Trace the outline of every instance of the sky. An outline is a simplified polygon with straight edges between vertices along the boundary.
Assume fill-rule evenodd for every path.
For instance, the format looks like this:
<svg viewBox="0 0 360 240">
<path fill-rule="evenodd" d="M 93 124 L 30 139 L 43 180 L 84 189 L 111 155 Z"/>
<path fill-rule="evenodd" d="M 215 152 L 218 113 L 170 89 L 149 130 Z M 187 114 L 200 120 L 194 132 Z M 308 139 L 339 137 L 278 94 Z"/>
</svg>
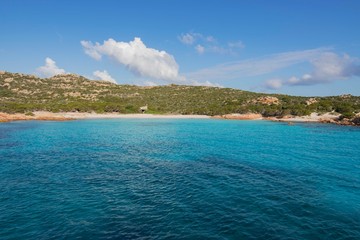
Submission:
<svg viewBox="0 0 360 240">
<path fill-rule="evenodd" d="M 259 92 L 309 96 L 324 96 L 346 94 L 360 95 L 360 13 L 360 0 L 273 0 L 212 0 L 202 1 L 180 0 L 105 0 L 101 1 L 39 0 L 0 0 L 0 70 L 38 75 L 40 77 L 50 77 L 56 74 L 75 73 L 91 79 L 108 81 L 119 84 L 153 85 L 174 84 L 226 87 Z"/>
</svg>

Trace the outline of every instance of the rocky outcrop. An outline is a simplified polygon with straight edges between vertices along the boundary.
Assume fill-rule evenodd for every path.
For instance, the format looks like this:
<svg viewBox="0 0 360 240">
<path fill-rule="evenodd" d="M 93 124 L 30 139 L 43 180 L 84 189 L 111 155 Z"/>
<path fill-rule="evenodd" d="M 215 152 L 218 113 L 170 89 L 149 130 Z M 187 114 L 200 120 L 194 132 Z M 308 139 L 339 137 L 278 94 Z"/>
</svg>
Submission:
<svg viewBox="0 0 360 240">
<path fill-rule="evenodd" d="M 311 105 L 318 102 L 316 98 L 310 98 L 306 101 L 306 105 Z"/>
<path fill-rule="evenodd" d="M 42 120 L 57 121 L 61 121 L 72 120 L 72 118 L 68 118 L 63 116 L 58 116 L 51 113 L 33 114 L 32 113 L 28 114 L 16 114 L 0 113 L 0 122 L 18 121 L 25 120 Z"/>
<path fill-rule="evenodd" d="M 360 126 L 360 115 L 355 117 L 351 120 L 353 124 Z"/>
<path fill-rule="evenodd" d="M 260 97 L 254 100 L 253 99 L 253 103 L 258 103 L 266 105 L 274 105 L 272 104 L 276 105 L 280 104 L 279 99 L 276 97 L 268 96 L 264 96 L 266 97 Z"/>
<path fill-rule="evenodd" d="M 339 96 L 343 99 L 347 99 L 352 97 L 352 95 L 350 94 L 344 94 Z"/>
</svg>

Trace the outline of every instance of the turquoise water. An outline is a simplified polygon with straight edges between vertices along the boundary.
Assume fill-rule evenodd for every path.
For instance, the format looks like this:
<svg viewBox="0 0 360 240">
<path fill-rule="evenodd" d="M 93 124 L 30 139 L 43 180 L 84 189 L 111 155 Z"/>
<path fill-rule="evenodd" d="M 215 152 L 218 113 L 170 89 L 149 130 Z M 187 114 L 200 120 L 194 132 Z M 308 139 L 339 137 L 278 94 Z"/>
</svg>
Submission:
<svg viewBox="0 0 360 240">
<path fill-rule="evenodd" d="M 144 119 L 117 119 L 113 120 L 88 120 L 64 122 L 39 122 L 33 121 L 5 123 L 0 124 L 0 239 L 255 239 L 360 239 L 360 128 L 317 124 L 298 124 L 292 125 L 263 121 L 252 121 Z"/>
</svg>

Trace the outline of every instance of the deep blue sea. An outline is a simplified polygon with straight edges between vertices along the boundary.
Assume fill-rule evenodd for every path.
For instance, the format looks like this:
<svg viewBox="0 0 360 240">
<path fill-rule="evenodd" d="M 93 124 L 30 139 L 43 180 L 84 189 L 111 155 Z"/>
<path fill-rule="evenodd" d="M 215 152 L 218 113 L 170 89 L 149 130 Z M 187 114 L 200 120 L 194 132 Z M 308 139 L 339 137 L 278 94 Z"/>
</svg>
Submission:
<svg viewBox="0 0 360 240">
<path fill-rule="evenodd" d="M 360 239 L 360 128 L 322 124 L 291 124 L 262 121 L 240 121 L 205 119 L 198 120 L 182 119 L 110 119 L 104 120 L 84 120 L 63 122 L 29 121 L 5 123 L 0 123 L 0 239 L 320 239 Z"/>
</svg>

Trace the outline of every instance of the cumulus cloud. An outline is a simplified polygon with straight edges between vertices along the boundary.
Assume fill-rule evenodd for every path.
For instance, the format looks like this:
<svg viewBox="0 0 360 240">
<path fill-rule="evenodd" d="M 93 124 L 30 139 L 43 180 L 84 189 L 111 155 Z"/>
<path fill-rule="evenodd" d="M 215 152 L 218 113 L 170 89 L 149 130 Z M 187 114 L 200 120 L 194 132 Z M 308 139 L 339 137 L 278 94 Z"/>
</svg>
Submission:
<svg viewBox="0 0 360 240">
<path fill-rule="evenodd" d="M 55 61 L 48 57 L 45 60 L 45 65 L 40 67 L 36 69 L 36 72 L 39 76 L 44 77 L 51 77 L 58 74 L 65 74 L 66 72 L 65 70 L 60 68 L 57 66 Z"/>
<path fill-rule="evenodd" d="M 223 54 L 236 54 L 237 50 L 245 47 L 245 45 L 240 41 L 233 42 L 229 42 L 226 44 L 219 44 L 219 43 L 216 38 L 210 35 L 208 36 L 198 33 L 188 32 L 190 33 L 182 34 L 178 37 L 180 41 L 181 42 L 186 45 L 193 46 L 194 46 L 195 51 L 199 54 L 203 54 L 205 52 Z"/>
<path fill-rule="evenodd" d="M 100 45 L 99 42 L 98 44 L 97 42 L 95 47 L 90 41 L 81 41 L 81 45 L 83 46 L 85 53 L 91 57 L 96 60 L 101 60 L 102 56 L 97 50 L 96 48 L 101 46 Z"/>
<path fill-rule="evenodd" d="M 93 76 L 95 77 L 95 80 L 99 80 L 106 81 L 117 84 L 116 80 L 113 78 L 111 76 L 106 70 L 102 71 L 97 70 L 93 72 Z"/>
<path fill-rule="evenodd" d="M 340 56 L 332 52 L 325 52 L 320 54 L 317 58 L 310 60 L 313 69 L 311 73 L 304 74 L 300 77 L 293 76 L 286 80 L 277 80 L 276 85 L 273 80 L 267 81 L 265 85 L 270 89 L 278 89 L 285 85 L 290 86 L 307 85 L 311 85 L 327 83 L 339 80 L 345 80 L 353 76 L 360 76 L 360 62 L 358 58 L 353 58 L 347 55 Z"/>
<path fill-rule="evenodd" d="M 100 60 L 102 56 L 107 56 L 122 65 L 135 74 L 140 76 L 172 82 L 179 82 L 184 81 L 184 77 L 179 75 L 179 67 L 173 56 L 164 51 L 160 51 L 152 48 L 148 48 L 142 41 L 140 38 L 136 38 L 132 41 L 128 42 L 118 42 L 110 38 L 102 44 L 98 43 L 93 44 L 91 41 L 81 41 L 81 45 L 83 46 L 85 53 L 96 60 Z"/>
<path fill-rule="evenodd" d="M 187 78 L 198 81 L 202 81 L 209 80 L 207 81 L 228 80 L 234 80 L 246 77 L 258 76 L 273 72 L 293 65 L 305 62 L 309 62 L 317 57 L 322 53 L 328 50 L 327 48 L 317 48 L 308 50 L 287 52 L 275 54 L 259 58 L 227 63 L 208 68 L 203 69 L 193 72 L 186 74 Z"/>
</svg>

